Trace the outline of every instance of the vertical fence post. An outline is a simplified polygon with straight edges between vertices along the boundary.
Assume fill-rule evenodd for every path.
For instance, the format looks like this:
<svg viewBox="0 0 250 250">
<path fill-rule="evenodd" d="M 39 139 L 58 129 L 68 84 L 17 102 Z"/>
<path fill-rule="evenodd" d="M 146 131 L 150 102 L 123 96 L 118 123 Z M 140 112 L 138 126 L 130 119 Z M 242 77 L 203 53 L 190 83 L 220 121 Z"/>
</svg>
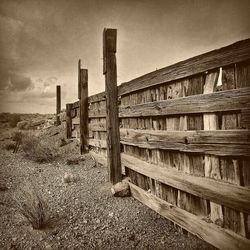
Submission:
<svg viewBox="0 0 250 250">
<path fill-rule="evenodd" d="M 81 91 L 80 93 L 81 89 L 80 91 L 81 85 L 81 61 L 79 58 L 78 63 L 78 97 L 79 101 L 81 97 Z"/>
<path fill-rule="evenodd" d="M 118 111 L 118 100 L 117 77 L 116 54 L 116 49 L 117 29 L 104 29 L 103 34 L 103 73 L 105 76 L 106 103 L 106 113 L 107 135 L 107 161 L 109 180 L 113 185 L 122 180 L 121 167 L 120 144 L 119 122 Z"/>
<path fill-rule="evenodd" d="M 80 102 L 79 100 L 80 108 L 80 150 L 81 154 L 89 152 L 88 151 L 88 70 L 86 69 L 80 69 Z"/>
<path fill-rule="evenodd" d="M 62 86 L 58 85 L 56 87 L 56 125 L 59 126 L 60 124 L 60 119 L 59 115 L 61 111 L 61 87 Z"/>
<path fill-rule="evenodd" d="M 66 104 L 66 138 L 68 139 L 72 138 L 72 121 L 71 112 L 73 104 Z"/>
</svg>

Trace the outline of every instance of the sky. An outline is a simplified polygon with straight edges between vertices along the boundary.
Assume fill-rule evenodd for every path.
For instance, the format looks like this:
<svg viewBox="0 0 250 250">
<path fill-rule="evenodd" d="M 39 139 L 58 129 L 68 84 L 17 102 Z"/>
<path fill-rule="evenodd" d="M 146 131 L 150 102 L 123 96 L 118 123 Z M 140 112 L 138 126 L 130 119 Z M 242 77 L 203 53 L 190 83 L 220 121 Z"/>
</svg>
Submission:
<svg viewBox="0 0 250 250">
<path fill-rule="evenodd" d="M 39 113 L 55 113 L 55 97 L 56 85 L 61 85 L 62 93 L 62 109 L 66 103 L 75 102 L 77 98 L 77 67 L 78 59 L 82 59 L 82 67 L 88 69 L 89 79 L 89 95 L 99 93 L 105 89 L 104 77 L 102 71 L 102 33 L 104 28 L 117 28 L 117 56 L 118 84 L 128 81 L 136 77 L 208 51 L 219 48 L 250 37 L 250 0 L 69 0 L 0 0 L 0 112 Z"/>
</svg>

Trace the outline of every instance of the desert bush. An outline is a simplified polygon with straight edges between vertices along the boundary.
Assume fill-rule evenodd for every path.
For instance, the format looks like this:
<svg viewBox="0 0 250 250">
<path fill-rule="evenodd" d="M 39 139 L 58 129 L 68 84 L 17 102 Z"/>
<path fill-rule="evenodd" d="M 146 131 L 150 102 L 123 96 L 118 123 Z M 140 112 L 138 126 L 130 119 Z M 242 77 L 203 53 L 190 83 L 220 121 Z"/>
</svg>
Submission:
<svg viewBox="0 0 250 250">
<path fill-rule="evenodd" d="M 5 149 L 9 151 L 10 150 L 15 150 L 16 146 L 16 144 L 12 142 L 9 143 L 5 145 Z"/>
<path fill-rule="evenodd" d="M 34 229 L 41 229 L 45 228 L 48 224 L 50 219 L 50 215 L 47 203 L 45 201 L 40 194 L 33 184 L 29 183 L 26 183 L 23 185 L 15 192 L 13 197 L 15 206 L 20 213 L 29 221 Z"/>
<path fill-rule="evenodd" d="M 31 125 L 29 121 L 21 121 L 17 123 L 17 128 L 21 130 L 26 130 L 30 129 L 30 125 Z"/>
<path fill-rule="evenodd" d="M 11 135 L 12 140 L 17 142 L 21 142 L 25 135 L 23 132 L 19 131 L 15 130 L 17 131 L 14 131 Z"/>
<path fill-rule="evenodd" d="M 11 115 L 9 123 L 10 127 L 14 128 L 15 127 L 17 126 L 17 123 L 21 121 L 21 118 L 19 114 L 14 114 L 12 115 Z"/>
<path fill-rule="evenodd" d="M 19 131 L 14 131 L 11 136 L 13 141 L 14 141 L 16 142 L 15 147 L 13 152 L 16 153 L 18 151 L 19 147 L 20 146 L 25 135 L 25 134 Z"/>
<path fill-rule="evenodd" d="M 39 138 L 31 135 L 28 135 L 23 139 L 22 144 L 22 148 L 25 154 L 28 158 L 40 163 L 53 161 L 52 160 L 54 159 L 53 149 L 50 147 L 41 142 Z"/>
</svg>

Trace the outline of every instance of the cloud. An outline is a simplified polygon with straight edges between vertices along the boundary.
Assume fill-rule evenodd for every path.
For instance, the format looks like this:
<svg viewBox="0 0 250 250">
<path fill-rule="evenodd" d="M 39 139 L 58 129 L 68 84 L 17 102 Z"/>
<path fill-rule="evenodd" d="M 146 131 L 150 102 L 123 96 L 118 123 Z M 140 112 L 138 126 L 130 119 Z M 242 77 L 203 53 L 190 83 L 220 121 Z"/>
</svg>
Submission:
<svg viewBox="0 0 250 250">
<path fill-rule="evenodd" d="M 33 84 L 31 78 L 30 78 L 18 73 L 13 73 L 11 74 L 10 75 L 10 79 L 9 90 L 18 91 L 23 91 L 28 89 L 32 89 L 33 88 Z"/>
</svg>

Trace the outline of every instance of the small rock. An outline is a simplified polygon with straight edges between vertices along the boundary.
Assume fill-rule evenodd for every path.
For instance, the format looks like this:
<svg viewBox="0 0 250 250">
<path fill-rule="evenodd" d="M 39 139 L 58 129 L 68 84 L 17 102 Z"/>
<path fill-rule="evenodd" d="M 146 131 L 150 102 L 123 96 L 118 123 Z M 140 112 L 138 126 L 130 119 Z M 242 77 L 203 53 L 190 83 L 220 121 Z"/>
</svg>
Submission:
<svg viewBox="0 0 250 250">
<path fill-rule="evenodd" d="M 111 190 L 112 194 L 116 197 L 125 197 L 130 196 L 130 191 L 129 184 L 126 182 L 118 182 L 118 183 L 112 186 Z"/>
<path fill-rule="evenodd" d="M 69 183 L 74 181 L 74 176 L 70 173 L 65 173 L 64 177 L 63 178 L 63 182 L 65 183 Z"/>
<path fill-rule="evenodd" d="M 45 249 L 49 250 L 53 250 L 52 249 L 51 245 L 46 242 L 45 243 Z"/>
<path fill-rule="evenodd" d="M 97 219 L 96 222 L 97 223 L 99 224 L 101 222 L 100 219 Z"/>
<path fill-rule="evenodd" d="M 110 214 L 109 212 L 109 217 L 113 217 L 114 215 L 114 213 L 112 211 Z"/>
</svg>

